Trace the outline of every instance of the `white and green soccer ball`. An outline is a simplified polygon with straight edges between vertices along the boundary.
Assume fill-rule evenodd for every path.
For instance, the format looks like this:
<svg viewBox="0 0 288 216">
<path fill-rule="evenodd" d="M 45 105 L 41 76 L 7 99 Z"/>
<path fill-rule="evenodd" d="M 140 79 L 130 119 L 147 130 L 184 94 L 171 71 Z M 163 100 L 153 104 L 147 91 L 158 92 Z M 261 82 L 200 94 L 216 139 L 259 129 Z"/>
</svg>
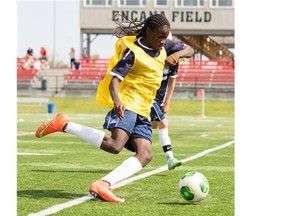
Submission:
<svg viewBox="0 0 288 216">
<path fill-rule="evenodd" d="M 207 179 L 204 175 L 199 172 L 193 171 L 192 171 L 185 173 L 180 179 L 179 184 L 179 188 L 181 196 L 186 200 L 193 203 L 199 202 L 205 199 L 207 196 L 209 192 L 209 183 Z"/>
</svg>

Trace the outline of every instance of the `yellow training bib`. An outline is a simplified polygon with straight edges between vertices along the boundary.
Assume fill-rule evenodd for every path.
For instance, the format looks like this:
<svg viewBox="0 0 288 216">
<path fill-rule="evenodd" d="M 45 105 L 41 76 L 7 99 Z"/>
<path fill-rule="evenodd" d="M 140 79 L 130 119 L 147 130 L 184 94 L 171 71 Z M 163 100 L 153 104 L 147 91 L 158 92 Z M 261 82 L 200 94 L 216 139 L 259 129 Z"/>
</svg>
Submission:
<svg viewBox="0 0 288 216">
<path fill-rule="evenodd" d="M 164 48 L 160 51 L 160 55 L 156 57 L 152 57 L 146 53 L 143 49 L 134 43 L 137 40 L 135 36 L 128 36 L 120 38 L 116 43 L 114 54 L 110 61 L 106 75 L 102 81 L 99 84 L 96 95 L 96 103 L 113 108 L 113 102 L 109 90 L 109 86 L 112 76 L 109 74 L 117 63 L 122 58 L 125 51 L 128 47 L 134 54 L 135 58 L 134 63 L 131 69 L 120 84 L 119 91 L 120 100 L 126 107 L 126 109 L 136 112 L 136 113 L 149 118 L 150 114 L 150 110 L 157 91 L 160 86 L 162 79 L 164 66 L 164 62 L 167 56 L 166 52 Z"/>
</svg>

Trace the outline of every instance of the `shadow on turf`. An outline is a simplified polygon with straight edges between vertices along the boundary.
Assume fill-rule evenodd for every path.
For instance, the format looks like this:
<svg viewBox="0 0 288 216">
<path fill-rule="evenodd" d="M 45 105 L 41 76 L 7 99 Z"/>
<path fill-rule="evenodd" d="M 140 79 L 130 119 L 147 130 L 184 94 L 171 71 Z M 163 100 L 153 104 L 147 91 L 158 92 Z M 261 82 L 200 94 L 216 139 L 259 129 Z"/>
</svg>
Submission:
<svg viewBox="0 0 288 216">
<path fill-rule="evenodd" d="M 68 193 L 64 192 L 61 190 L 20 190 L 22 191 L 17 191 L 17 196 L 22 197 L 32 198 L 36 199 L 43 198 L 65 198 L 69 199 L 78 198 L 85 195 L 86 194 L 80 194 Z"/>
</svg>

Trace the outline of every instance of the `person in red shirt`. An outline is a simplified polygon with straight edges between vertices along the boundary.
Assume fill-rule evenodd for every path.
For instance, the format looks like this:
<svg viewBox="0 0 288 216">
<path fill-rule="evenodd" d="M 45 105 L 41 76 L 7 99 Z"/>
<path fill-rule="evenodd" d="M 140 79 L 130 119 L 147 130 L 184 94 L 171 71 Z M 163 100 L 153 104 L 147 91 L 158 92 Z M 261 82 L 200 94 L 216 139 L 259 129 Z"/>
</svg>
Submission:
<svg viewBox="0 0 288 216">
<path fill-rule="evenodd" d="M 41 47 L 40 53 L 40 57 L 41 61 L 47 61 L 47 52 L 45 48 L 43 47 Z"/>
<path fill-rule="evenodd" d="M 40 66 L 44 69 L 49 69 L 47 54 L 47 52 L 45 48 L 43 47 L 41 47 L 40 52 L 40 57 L 41 65 L 43 66 Z"/>
</svg>

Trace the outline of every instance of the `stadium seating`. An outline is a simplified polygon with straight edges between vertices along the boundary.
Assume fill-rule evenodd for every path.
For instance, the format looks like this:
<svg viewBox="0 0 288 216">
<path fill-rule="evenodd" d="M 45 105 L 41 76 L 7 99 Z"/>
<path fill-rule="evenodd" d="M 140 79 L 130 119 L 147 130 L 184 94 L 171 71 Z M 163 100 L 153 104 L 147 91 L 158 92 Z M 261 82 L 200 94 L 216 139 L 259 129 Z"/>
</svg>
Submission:
<svg viewBox="0 0 288 216">
<path fill-rule="evenodd" d="M 227 84 L 234 84 L 234 70 L 232 62 L 228 60 L 222 61 L 224 60 L 192 60 L 190 59 L 179 63 L 177 82 L 180 84 L 191 83 L 189 84 L 200 83 Z M 110 59 L 91 59 L 80 59 L 81 67 L 77 70 L 71 69 L 69 73 L 65 75 L 65 81 L 91 81 L 95 83 L 101 81 L 104 77 L 106 73 L 107 67 Z"/>
<path fill-rule="evenodd" d="M 83 85 L 86 83 L 91 83 L 89 84 L 95 85 L 104 78 L 107 68 L 110 59 L 106 59 L 90 58 L 88 59 L 80 59 L 80 68 L 76 70 L 75 68 L 71 69 L 68 74 L 65 75 L 65 85 L 73 84 L 79 83 Z"/>
<path fill-rule="evenodd" d="M 21 67 L 23 63 L 23 59 L 19 58 L 17 58 L 17 80 L 24 80 L 28 81 L 32 80 L 35 75 L 37 74 L 37 70 L 33 68 L 29 69 L 25 69 Z"/>
<path fill-rule="evenodd" d="M 229 93 L 234 94 L 234 63 L 230 60 L 204 60 L 182 59 L 179 64 L 178 75 L 176 81 L 176 91 L 189 93 L 192 92 L 196 93 L 198 88 L 205 88 L 207 93 Z M 55 80 L 52 77 L 55 74 L 56 80 L 64 80 L 57 82 L 58 87 L 56 88 L 63 90 L 63 94 L 73 94 L 77 92 L 77 94 L 86 95 L 90 92 L 94 92 L 100 82 L 105 76 L 110 59 L 106 58 L 88 58 L 84 59 L 80 59 L 80 67 L 76 70 L 75 68 L 66 70 L 67 72 L 56 75 L 55 70 L 50 76 L 51 80 Z M 37 76 L 38 71 L 34 69 L 24 69 L 20 66 L 23 63 L 21 59 L 17 59 L 17 89 L 28 89 L 33 88 L 32 85 L 33 81 Z"/>
<path fill-rule="evenodd" d="M 90 95 L 90 91 L 94 93 L 99 83 L 104 77 L 106 73 L 107 68 L 109 61 L 109 59 L 96 58 L 88 58 L 84 59 L 80 59 L 80 66 L 78 70 L 74 69 L 76 68 L 70 69 L 68 73 L 64 75 L 64 84 L 63 89 L 66 95 L 74 95 L 76 91 L 78 95 Z"/>
<path fill-rule="evenodd" d="M 233 63 L 229 60 L 208 60 L 204 61 L 196 60 L 188 60 L 179 64 L 177 82 L 179 86 L 194 84 L 193 85 L 205 84 L 209 86 L 214 85 L 222 85 L 229 84 L 234 85 L 234 68 Z"/>
<path fill-rule="evenodd" d="M 37 70 L 33 68 L 25 69 L 21 67 L 24 61 L 22 58 L 17 58 L 17 89 L 29 89 L 30 87 L 31 82 L 36 74 L 37 74 Z"/>
</svg>

